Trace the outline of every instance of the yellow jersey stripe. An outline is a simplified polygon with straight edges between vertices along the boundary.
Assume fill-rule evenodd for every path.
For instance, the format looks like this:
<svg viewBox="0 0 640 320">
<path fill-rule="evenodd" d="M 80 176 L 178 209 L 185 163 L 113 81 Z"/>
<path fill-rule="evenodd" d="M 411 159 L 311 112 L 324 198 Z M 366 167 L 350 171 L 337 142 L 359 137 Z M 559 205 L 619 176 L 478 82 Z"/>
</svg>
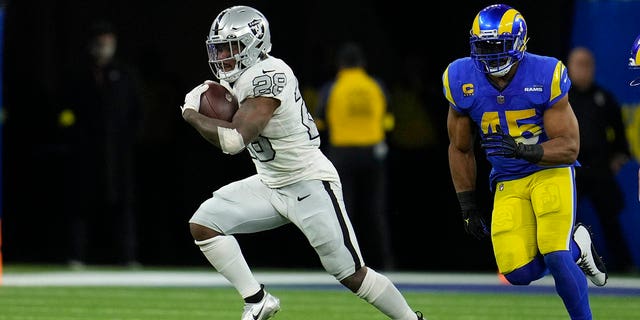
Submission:
<svg viewBox="0 0 640 320">
<path fill-rule="evenodd" d="M 451 89 L 450 89 L 448 73 L 449 69 L 449 67 L 448 65 L 443 75 L 443 82 L 445 90 L 446 90 L 445 95 L 447 99 L 452 105 L 456 105 L 451 93 Z"/>
<path fill-rule="evenodd" d="M 550 101 L 554 99 L 559 96 L 562 92 L 561 87 L 561 83 L 562 75 L 565 69 L 565 67 L 561 61 L 558 61 L 555 68 L 553 75 L 551 86 L 551 92 Z"/>
</svg>

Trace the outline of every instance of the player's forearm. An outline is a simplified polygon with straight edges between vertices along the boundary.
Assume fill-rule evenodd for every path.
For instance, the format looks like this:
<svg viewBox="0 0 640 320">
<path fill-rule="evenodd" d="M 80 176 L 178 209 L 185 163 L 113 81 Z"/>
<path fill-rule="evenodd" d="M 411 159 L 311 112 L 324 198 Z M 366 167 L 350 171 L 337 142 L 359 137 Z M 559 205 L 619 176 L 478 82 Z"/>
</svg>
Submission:
<svg viewBox="0 0 640 320">
<path fill-rule="evenodd" d="M 449 147 L 449 166 L 453 184 L 456 192 L 459 192 L 475 190 L 476 184 L 476 160 L 472 149 L 466 152 L 464 152 L 451 145 Z"/>
<path fill-rule="evenodd" d="M 542 146 L 544 150 L 543 156 L 539 163 L 537 164 L 542 165 L 572 164 L 576 161 L 579 151 L 579 141 L 566 137 L 557 137 L 543 143 Z"/>
</svg>

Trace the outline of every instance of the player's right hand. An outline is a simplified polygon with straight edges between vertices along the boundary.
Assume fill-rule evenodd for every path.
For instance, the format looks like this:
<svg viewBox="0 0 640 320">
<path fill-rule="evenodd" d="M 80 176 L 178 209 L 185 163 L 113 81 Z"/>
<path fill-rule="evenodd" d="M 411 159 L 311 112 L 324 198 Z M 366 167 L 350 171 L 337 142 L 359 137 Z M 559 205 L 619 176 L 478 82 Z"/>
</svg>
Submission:
<svg viewBox="0 0 640 320">
<path fill-rule="evenodd" d="M 485 222 L 477 208 L 469 208 L 462 210 L 462 215 L 465 231 L 469 234 L 473 236 L 478 239 L 482 239 L 489 235 Z"/>
<path fill-rule="evenodd" d="M 199 111 L 201 96 L 209 87 L 208 83 L 204 83 L 197 86 L 188 93 L 186 94 L 185 99 L 183 106 L 181 106 L 182 114 L 188 109 L 192 109 L 197 112 Z"/>
<path fill-rule="evenodd" d="M 485 222 L 480 212 L 477 207 L 476 202 L 475 191 L 465 191 L 456 193 L 460 205 L 465 231 L 478 239 L 481 239 L 489 235 L 489 232 Z"/>
</svg>

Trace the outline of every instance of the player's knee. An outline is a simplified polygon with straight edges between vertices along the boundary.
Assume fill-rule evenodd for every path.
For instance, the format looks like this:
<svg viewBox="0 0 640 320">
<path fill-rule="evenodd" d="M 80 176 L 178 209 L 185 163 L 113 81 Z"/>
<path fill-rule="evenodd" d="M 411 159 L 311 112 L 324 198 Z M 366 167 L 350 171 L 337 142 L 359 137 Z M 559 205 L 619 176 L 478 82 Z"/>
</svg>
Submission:
<svg viewBox="0 0 640 320">
<path fill-rule="evenodd" d="M 194 223 L 189 223 L 190 231 L 192 236 L 194 240 L 199 241 L 203 241 L 207 239 L 210 239 L 218 235 L 220 235 L 220 233 L 210 228 Z"/>
<path fill-rule="evenodd" d="M 525 286 L 530 284 L 531 283 L 531 279 L 525 274 L 518 272 L 518 270 L 514 271 L 505 275 L 504 274 L 505 278 L 510 284 L 515 285 Z"/>
<path fill-rule="evenodd" d="M 358 267 L 351 256 L 349 251 L 343 247 L 336 248 L 329 250 L 323 246 L 315 247 L 323 266 L 327 272 L 333 276 L 339 281 L 344 284 L 345 281 L 348 283 L 353 283 L 355 279 L 358 279 L 359 273 L 362 268 L 354 272 L 354 268 Z M 333 245 L 327 242 L 327 246 L 333 247 Z M 345 286 L 350 288 L 353 286 L 345 284 Z"/>
<path fill-rule="evenodd" d="M 361 268 L 357 270 L 357 271 L 340 281 L 344 286 L 348 288 L 353 292 L 357 292 L 360 288 L 365 277 L 367 272 L 367 268 L 365 267 L 361 267 Z"/>
<path fill-rule="evenodd" d="M 533 281 L 537 280 L 543 277 L 547 272 L 545 262 L 539 254 L 531 261 L 524 266 L 516 269 L 504 275 L 506 280 L 513 285 L 529 285 Z"/>
</svg>

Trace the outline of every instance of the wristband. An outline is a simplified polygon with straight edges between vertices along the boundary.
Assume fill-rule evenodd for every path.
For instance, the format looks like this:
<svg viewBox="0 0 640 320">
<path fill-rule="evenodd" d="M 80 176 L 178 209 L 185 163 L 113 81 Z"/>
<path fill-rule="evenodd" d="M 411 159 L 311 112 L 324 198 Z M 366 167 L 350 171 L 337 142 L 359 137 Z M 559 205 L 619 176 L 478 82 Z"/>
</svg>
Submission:
<svg viewBox="0 0 640 320">
<path fill-rule="evenodd" d="M 516 153 L 516 158 L 520 158 L 528 161 L 532 163 L 536 163 L 540 162 L 543 156 L 544 152 L 542 145 L 538 144 L 528 144 L 518 143 Z"/>
<path fill-rule="evenodd" d="M 476 208 L 476 197 L 475 192 L 476 191 L 473 190 L 469 191 L 459 192 L 456 194 L 461 208 L 463 211 Z"/>
</svg>

